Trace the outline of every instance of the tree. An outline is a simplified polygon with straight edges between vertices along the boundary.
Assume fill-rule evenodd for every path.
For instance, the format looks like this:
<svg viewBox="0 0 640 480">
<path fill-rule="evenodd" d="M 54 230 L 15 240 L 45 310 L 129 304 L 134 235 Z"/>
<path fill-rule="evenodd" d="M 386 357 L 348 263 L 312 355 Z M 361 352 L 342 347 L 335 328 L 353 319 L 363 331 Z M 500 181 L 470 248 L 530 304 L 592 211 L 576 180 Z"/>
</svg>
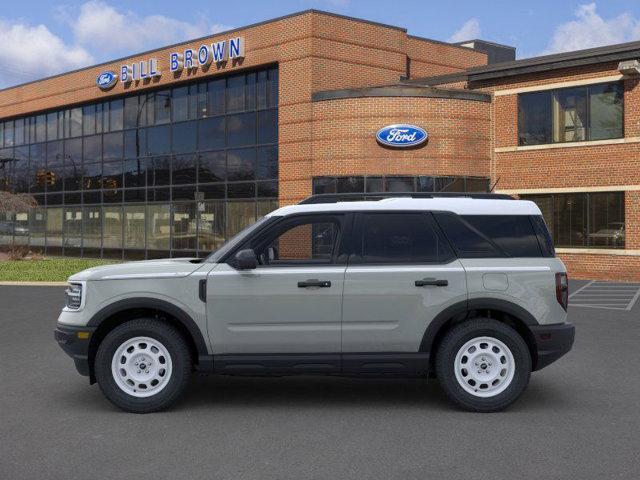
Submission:
<svg viewBox="0 0 640 480">
<path fill-rule="evenodd" d="M 25 212 L 38 205 L 33 196 L 23 193 L 13 193 L 0 190 L 0 214 L 3 214 L 11 212 Z"/>
</svg>

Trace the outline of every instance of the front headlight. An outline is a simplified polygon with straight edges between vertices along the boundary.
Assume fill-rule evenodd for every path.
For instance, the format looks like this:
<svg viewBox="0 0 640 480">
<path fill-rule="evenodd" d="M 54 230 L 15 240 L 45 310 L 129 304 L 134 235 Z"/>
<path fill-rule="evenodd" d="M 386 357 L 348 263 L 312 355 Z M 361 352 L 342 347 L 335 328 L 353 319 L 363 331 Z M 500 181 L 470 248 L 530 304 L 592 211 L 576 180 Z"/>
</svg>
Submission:
<svg viewBox="0 0 640 480">
<path fill-rule="evenodd" d="M 65 292 L 66 296 L 66 308 L 73 310 L 77 310 L 81 308 L 82 302 L 83 289 L 83 285 L 79 283 L 70 283 L 68 287 Z"/>
</svg>

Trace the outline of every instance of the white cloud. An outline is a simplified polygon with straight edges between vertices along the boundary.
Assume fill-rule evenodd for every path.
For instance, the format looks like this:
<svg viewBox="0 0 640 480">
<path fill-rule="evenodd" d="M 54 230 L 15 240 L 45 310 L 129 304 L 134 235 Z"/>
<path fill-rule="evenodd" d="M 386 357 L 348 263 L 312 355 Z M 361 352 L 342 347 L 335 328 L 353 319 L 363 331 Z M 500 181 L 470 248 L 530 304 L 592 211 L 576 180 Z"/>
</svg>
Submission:
<svg viewBox="0 0 640 480">
<path fill-rule="evenodd" d="M 575 13 L 576 19 L 557 26 L 551 39 L 546 49 L 542 54 L 547 54 L 584 49 L 594 47 L 631 41 L 640 39 L 640 20 L 628 13 L 624 13 L 615 17 L 607 19 L 602 18 L 597 12 L 596 2 L 579 6 Z"/>
<path fill-rule="evenodd" d="M 11 23 L 0 19 L 0 87 L 16 84 L 85 66 L 94 62 L 93 56 L 81 46 L 66 44 L 61 38 L 54 34 L 44 25 L 34 26 L 22 23 Z"/>
<path fill-rule="evenodd" d="M 22 21 L 11 21 L 0 18 L 0 88 L 21 83 L 138 52 L 204 36 L 232 28 L 226 25 L 211 23 L 203 19 L 193 22 L 182 21 L 161 15 L 142 16 L 130 11 L 121 11 L 101 0 L 89 0 L 75 10 L 62 7 L 53 8 L 53 20 L 69 28 L 69 40 L 53 33 L 46 25 L 30 25 Z"/>
<path fill-rule="evenodd" d="M 77 42 L 101 53 L 107 53 L 116 52 L 125 54 L 196 38 L 231 28 L 221 24 L 211 24 L 202 19 L 196 22 L 185 22 L 161 15 L 140 16 L 133 12 L 122 12 L 100 0 L 92 0 L 81 5 L 77 18 L 67 18 Z"/>
<path fill-rule="evenodd" d="M 460 29 L 455 32 L 448 40 L 449 42 L 453 43 L 480 38 L 481 34 L 481 30 L 479 20 L 475 18 L 472 18 L 465 22 Z"/>
</svg>

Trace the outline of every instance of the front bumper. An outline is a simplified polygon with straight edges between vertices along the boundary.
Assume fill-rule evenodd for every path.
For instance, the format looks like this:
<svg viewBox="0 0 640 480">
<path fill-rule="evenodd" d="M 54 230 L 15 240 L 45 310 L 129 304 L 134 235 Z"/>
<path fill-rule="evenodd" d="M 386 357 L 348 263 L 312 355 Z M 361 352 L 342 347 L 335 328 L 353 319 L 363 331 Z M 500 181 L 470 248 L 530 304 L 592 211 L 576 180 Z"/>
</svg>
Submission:
<svg viewBox="0 0 640 480">
<path fill-rule="evenodd" d="M 90 342 L 96 327 L 77 327 L 58 324 L 54 332 L 54 338 L 60 346 L 74 361 L 77 371 L 84 376 L 90 376 L 90 370 L 88 357 Z"/>
<path fill-rule="evenodd" d="M 534 370 L 539 370 L 547 366 L 557 360 L 571 350 L 574 342 L 575 334 L 575 327 L 572 323 L 566 322 L 566 323 L 547 325 L 534 326 L 530 327 L 535 339 L 537 352 L 537 358 L 535 363 Z"/>
</svg>

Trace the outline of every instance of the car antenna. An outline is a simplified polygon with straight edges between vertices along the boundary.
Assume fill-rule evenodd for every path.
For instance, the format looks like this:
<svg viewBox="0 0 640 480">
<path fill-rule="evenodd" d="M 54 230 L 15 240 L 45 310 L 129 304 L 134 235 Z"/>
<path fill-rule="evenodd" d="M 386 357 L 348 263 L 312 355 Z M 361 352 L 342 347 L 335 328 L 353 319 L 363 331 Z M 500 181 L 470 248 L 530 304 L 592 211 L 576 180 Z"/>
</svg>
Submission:
<svg viewBox="0 0 640 480">
<path fill-rule="evenodd" d="M 489 193 L 493 193 L 494 190 L 496 186 L 500 180 L 501 177 L 498 177 L 493 185 L 489 190 Z"/>
</svg>

